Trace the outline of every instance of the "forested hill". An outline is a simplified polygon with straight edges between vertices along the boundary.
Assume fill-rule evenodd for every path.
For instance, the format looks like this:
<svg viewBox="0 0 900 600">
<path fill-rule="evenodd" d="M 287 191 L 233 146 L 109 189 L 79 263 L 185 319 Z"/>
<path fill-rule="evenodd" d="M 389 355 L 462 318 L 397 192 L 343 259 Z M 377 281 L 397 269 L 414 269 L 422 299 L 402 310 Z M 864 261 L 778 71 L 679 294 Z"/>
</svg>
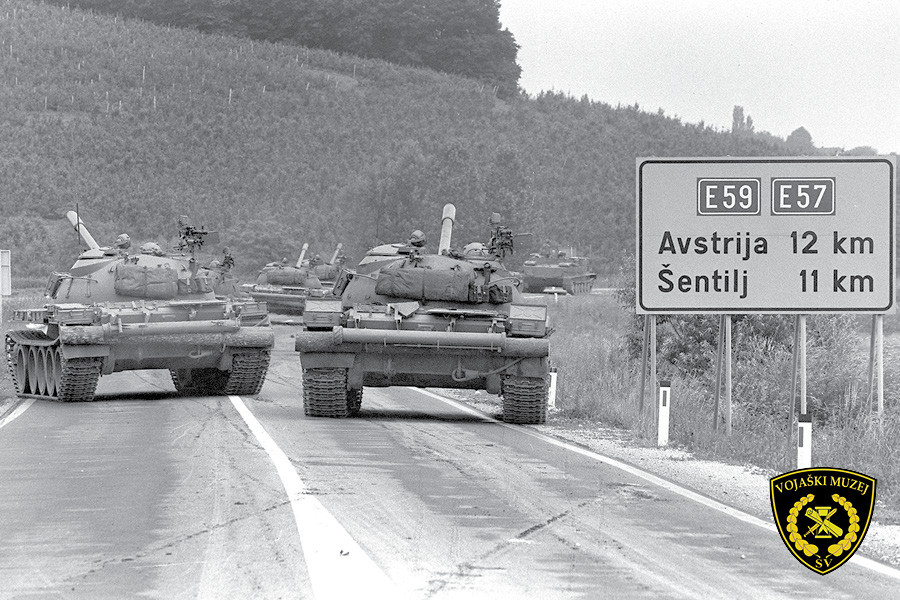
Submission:
<svg viewBox="0 0 900 600">
<path fill-rule="evenodd" d="M 434 243 L 442 204 L 453 201 L 457 207 L 456 243 L 486 238 L 489 213 L 500 212 L 513 229 L 535 234 L 517 241 L 520 254 L 548 238 L 572 245 L 608 269 L 634 244 L 635 156 L 788 155 L 784 141 L 739 127 L 732 133 L 680 122 L 677 118 L 552 94 L 503 101 L 488 87 L 473 80 L 334 53 L 171 28 L 17 0 L 0 0 L 0 211 L 0 246 L 14 250 L 14 276 L 35 277 L 70 266 L 75 254 L 74 233 L 62 216 L 77 204 L 85 222 L 101 244 L 110 244 L 117 233 L 127 232 L 137 241 L 171 242 L 180 214 L 219 232 L 245 275 L 270 260 L 296 257 L 304 241 L 324 257 L 341 241 L 352 261 L 376 242 L 404 240 L 412 229 L 422 228 Z"/>
</svg>

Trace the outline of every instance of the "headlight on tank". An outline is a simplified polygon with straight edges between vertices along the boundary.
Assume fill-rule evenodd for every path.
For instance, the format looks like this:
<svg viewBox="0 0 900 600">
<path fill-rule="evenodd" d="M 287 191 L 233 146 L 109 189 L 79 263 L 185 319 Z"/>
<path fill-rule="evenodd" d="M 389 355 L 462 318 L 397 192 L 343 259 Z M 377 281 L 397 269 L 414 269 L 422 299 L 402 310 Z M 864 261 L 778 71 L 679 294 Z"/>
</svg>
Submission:
<svg viewBox="0 0 900 600">
<path fill-rule="evenodd" d="M 547 306 L 523 305 L 518 305 L 514 304 L 510 306 L 508 322 L 508 335 L 515 337 L 542 337 L 546 335 L 547 325 Z"/>
</svg>

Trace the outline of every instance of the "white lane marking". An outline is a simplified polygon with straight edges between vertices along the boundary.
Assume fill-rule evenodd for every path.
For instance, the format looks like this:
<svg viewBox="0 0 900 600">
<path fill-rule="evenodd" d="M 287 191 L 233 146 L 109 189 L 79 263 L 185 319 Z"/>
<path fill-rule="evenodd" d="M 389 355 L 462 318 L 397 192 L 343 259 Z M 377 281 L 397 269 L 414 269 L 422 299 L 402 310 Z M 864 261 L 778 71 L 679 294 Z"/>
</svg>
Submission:
<svg viewBox="0 0 900 600">
<path fill-rule="evenodd" d="M 35 399 L 31 398 L 23 400 L 13 411 L 2 419 L 0 419 L 0 428 L 5 426 L 17 418 L 29 408 L 34 403 Z"/>
<path fill-rule="evenodd" d="M 365 552 L 341 525 L 316 498 L 310 495 L 291 462 L 245 405 L 238 396 L 229 396 L 232 403 L 274 463 L 291 503 L 314 595 L 319 600 L 357 598 L 401 598 L 403 594 Z"/>
<path fill-rule="evenodd" d="M 775 524 L 756 517 L 690 490 L 628 464 L 592 451 L 568 443 L 541 433 L 527 427 L 505 423 L 464 404 L 423 389 L 410 387 L 411 389 L 455 407 L 467 413 L 522 433 L 556 446 L 613 466 L 663 488 L 745 522 L 778 533 Z M 852 563 L 890 577 L 900 580 L 900 570 L 865 557 L 854 555 L 848 562 Z"/>
</svg>

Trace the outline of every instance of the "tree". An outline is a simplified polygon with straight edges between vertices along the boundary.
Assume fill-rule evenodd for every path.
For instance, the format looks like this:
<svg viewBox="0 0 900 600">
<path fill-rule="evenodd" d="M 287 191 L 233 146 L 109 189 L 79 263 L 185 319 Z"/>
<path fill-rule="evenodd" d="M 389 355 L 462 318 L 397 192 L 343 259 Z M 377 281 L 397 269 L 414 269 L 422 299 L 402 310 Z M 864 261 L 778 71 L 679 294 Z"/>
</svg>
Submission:
<svg viewBox="0 0 900 600">
<path fill-rule="evenodd" d="M 477 79 L 496 87 L 501 96 L 512 96 L 517 92 L 521 69 L 515 61 L 519 47 L 509 29 L 501 29 L 499 18 L 499 0 L 292 0 L 86 0 L 57 0 L 57 3 L 147 19 L 155 23 L 194 27 L 202 31 L 236 35 L 271 41 L 280 41 L 383 60 L 403 65 L 418 66 Z"/>
<path fill-rule="evenodd" d="M 748 115 L 745 117 L 744 111 L 743 107 L 736 105 L 733 110 L 733 115 L 732 134 L 752 134 L 754 131 L 754 126 L 752 117 Z"/>
<path fill-rule="evenodd" d="M 791 133 L 786 140 L 786 145 L 789 150 L 796 154 L 808 153 L 812 152 L 814 148 L 811 135 L 802 125 Z"/>
</svg>

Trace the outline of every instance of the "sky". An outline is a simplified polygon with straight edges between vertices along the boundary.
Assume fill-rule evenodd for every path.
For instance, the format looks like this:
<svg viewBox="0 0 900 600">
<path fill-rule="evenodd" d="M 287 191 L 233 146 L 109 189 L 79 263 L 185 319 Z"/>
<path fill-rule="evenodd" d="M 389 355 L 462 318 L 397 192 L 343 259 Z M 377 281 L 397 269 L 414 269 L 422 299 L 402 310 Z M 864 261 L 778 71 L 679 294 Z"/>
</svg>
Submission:
<svg viewBox="0 0 900 600">
<path fill-rule="evenodd" d="M 522 69 L 520 85 L 531 96 L 543 90 L 553 90 L 610 104 L 635 105 L 648 112 L 659 111 L 688 123 L 704 122 L 719 129 L 730 130 L 734 106 L 742 106 L 757 131 L 767 131 L 784 139 L 800 126 L 810 132 L 814 145 L 847 149 L 869 145 L 883 154 L 900 152 L 900 0 L 501 0 L 500 20 L 519 43 L 518 62 Z"/>
</svg>

